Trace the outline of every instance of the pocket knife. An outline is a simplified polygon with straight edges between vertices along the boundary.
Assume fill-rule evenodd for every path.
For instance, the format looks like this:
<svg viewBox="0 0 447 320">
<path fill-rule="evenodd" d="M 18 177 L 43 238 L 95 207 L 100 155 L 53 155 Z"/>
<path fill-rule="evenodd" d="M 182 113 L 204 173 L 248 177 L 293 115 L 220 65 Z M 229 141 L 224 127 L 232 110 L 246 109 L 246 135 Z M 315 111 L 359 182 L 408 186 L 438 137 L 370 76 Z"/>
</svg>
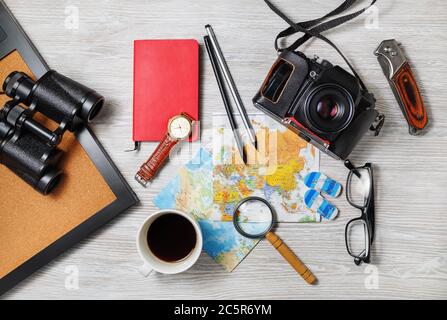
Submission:
<svg viewBox="0 0 447 320">
<path fill-rule="evenodd" d="M 375 53 L 384 73 L 388 80 L 394 94 L 407 121 L 409 126 L 409 132 L 412 136 L 421 134 L 428 124 L 428 119 L 426 109 L 419 89 L 412 70 L 409 63 L 404 54 L 400 44 L 396 40 L 392 39 L 383 41 L 376 50 Z"/>
</svg>

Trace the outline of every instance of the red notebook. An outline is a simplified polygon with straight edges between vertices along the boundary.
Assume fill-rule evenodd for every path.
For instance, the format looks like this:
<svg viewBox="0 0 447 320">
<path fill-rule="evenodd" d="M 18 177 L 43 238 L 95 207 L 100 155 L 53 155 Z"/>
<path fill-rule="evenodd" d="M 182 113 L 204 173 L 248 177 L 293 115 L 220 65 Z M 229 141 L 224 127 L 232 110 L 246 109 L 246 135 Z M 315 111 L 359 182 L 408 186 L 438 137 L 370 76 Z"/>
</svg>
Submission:
<svg viewBox="0 0 447 320">
<path fill-rule="evenodd" d="M 199 120 L 199 47 L 198 41 L 191 39 L 182 40 L 135 40 L 134 45 L 134 94 L 133 117 L 133 140 L 137 142 L 154 141 L 162 141 L 167 131 L 167 125 L 170 118 L 185 112 L 195 119 Z"/>
</svg>

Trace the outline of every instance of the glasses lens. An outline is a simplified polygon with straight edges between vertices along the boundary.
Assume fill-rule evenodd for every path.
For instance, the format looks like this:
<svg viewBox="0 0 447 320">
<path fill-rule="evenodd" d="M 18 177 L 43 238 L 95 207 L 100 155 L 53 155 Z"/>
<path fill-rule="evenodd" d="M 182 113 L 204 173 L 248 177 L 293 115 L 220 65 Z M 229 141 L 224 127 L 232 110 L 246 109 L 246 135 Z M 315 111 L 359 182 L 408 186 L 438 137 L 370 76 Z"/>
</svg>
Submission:
<svg viewBox="0 0 447 320">
<path fill-rule="evenodd" d="M 350 254 L 356 257 L 362 258 L 368 255 L 369 247 L 369 235 L 367 226 L 364 220 L 355 220 L 348 224 L 346 232 L 346 238 L 348 250 Z"/>
<path fill-rule="evenodd" d="M 352 173 L 347 185 L 347 195 L 350 202 L 358 206 L 363 207 L 365 206 L 369 197 L 370 193 L 371 183 L 371 179 L 369 171 L 366 169 L 357 169 L 358 175 Z"/>
<path fill-rule="evenodd" d="M 245 202 L 237 209 L 235 213 L 234 220 L 235 224 L 239 227 L 239 231 L 243 233 L 245 236 L 254 237 L 261 237 L 270 230 L 272 223 L 273 217 L 273 213 L 267 204 L 262 201 L 258 200 L 250 200 Z"/>
</svg>

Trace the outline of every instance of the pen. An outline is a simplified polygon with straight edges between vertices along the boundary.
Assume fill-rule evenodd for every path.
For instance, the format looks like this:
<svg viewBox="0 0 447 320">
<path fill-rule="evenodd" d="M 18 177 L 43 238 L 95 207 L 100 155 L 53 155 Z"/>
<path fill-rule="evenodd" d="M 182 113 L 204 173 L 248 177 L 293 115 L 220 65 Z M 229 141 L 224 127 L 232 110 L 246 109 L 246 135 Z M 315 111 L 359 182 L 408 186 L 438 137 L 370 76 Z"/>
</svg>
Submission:
<svg viewBox="0 0 447 320">
<path fill-rule="evenodd" d="M 243 143 L 240 136 L 237 131 L 237 125 L 234 118 L 230 105 L 228 98 L 227 92 L 224 85 L 220 71 L 217 64 L 215 56 L 212 50 L 210 41 L 209 36 L 205 36 L 204 39 L 205 46 L 210 60 L 220 92 L 233 133 L 236 141 L 237 147 L 241 156 L 242 160 L 246 163 L 247 159 L 244 149 Z"/>
<path fill-rule="evenodd" d="M 223 75 L 227 83 L 234 100 L 242 119 L 243 123 L 248 134 L 250 140 L 252 144 L 256 147 L 256 136 L 251 126 L 244 106 L 241 98 L 239 94 L 229 69 L 224 57 L 221 49 L 214 32 L 211 26 L 208 23 L 205 27 L 207 32 L 211 43 L 215 53 L 216 61 L 219 65 Z"/>
</svg>

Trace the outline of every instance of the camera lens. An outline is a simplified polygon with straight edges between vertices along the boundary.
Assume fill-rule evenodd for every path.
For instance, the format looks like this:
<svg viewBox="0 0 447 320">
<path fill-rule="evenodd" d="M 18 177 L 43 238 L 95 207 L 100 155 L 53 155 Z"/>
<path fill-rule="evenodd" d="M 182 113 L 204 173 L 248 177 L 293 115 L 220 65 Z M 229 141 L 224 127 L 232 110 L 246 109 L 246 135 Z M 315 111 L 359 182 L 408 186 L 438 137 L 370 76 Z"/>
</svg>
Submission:
<svg viewBox="0 0 447 320">
<path fill-rule="evenodd" d="M 322 119 L 326 120 L 333 119 L 337 116 L 340 109 L 341 109 L 338 104 L 336 100 L 332 99 L 334 98 L 330 96 L 324 96 L 318 103 L 316 109 L 317 107 L 317 113 Z"/>
<path fill-rule="evenodd" d="M 348 126 L 352 119 L 354 114 L 354 105 L 352 97 L 347 90 L 340 86 L 333 84 L 328 84 L 326 85 L 322 85 L 314 89 L 309 95 L 305 103 L 304 114 L 308 123 L 312 128 L 313 130 L 325 133 L 337 133 L 343 130 Z"/>
</svg>

